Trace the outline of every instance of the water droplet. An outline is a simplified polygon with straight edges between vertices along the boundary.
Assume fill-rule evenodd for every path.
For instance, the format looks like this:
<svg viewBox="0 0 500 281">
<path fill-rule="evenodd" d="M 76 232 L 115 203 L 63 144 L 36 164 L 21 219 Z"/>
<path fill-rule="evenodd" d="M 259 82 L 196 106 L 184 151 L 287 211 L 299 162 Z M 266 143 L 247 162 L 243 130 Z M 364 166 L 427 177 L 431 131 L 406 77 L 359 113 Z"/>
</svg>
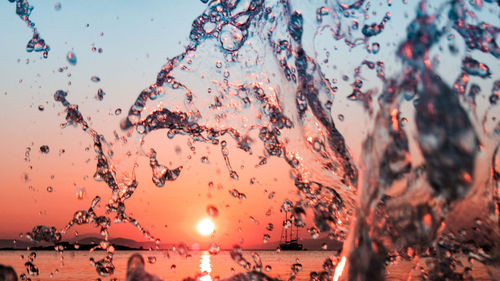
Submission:
<svg viewBox="0 0 500 281">
<path fill-rule="evenodd" d="M 47 192 L 51 193 L 53 191 L 53 187 L 52 186 L 48 186 L 46 190 L 47 190 Z"/>
<path fill-rule="evenodd" d="M 401 119 L 401 126 L 404 127 L 407 123 L 408 122 L 407 118 L 403 117 Z"/>
<path fill-rule="evenodd" d="M 270 265 L 266 265 L 265 267 L 265 271 L 268 272 L 269 272 L 273 269 L 272 268 Z"/>
<path fill-rule="evenodd" d="M 91 79 L 92 82 L 96 82 L 96 83 L 101 81 L 101 79 L 100 78 L 96 76 L 92 76 Z"/>
<path fill-rule="evenodd" d="M 217 208 L 215 206 L 211 205 L 209 205 L 208 207 L 207 205 L 207 210 L 206 210 L 208 215 L 210 215 L 212 217 L 217 217 L 219 212 Z"/>
<path fill-rule="evenodd" d="M 311 238 L 316 239 L 320 238 L 319 237 L 319 230 L 317 228 L 313 227 L 312 227 L 308 229 L 308 231 L 311 236 Z"/>
<path fill-rule="evenodd" d="M 243 201 L 244 200 L 246 199 L 246 195 L 244 193 L 240 193 L 238 197 L 239 199 Z"/>
<path fill-rule="evenodd" d="M 122 111 L 122 109 L 121 108 L 117 108 L 114 113 L 116 114 L 114 115 L 120 115 Z"/>
<path fill-rule="evenodd" d="M 100 101 L 102 101 L 104 97 L 105 93 L 102 89 L 99 88 L 96 95 L 96 99 Z"/>
<path fill-rule="evenodd" d="M 50 150 L 49 146 L 47 145 L 42 145 L 40 148 L 40 152 L 45 153 L 43 154 L 48 154 Z"/>
<path fill-rule="evenodd" d="M 362 29 L 362 33 L 367 37 L 375 36 L 381 33 L 383 30 L 386 23 L 391 17 L 389 13 L 386 13 L 381 23 L 379 24 L 374 23 L 370 25 L 364 25 Z"/>
<path fill-rule="evenodd" d="M 275 195 L 275 193 L 273 190 L 270 194 L 269 192 L 268 199 L 273 199 Z"/>
<path fill-rule="evenodd" d="M 38 268 L 33 262 L 29 261 L 25 263 L 26 270 L 29 275 L 34 277 L 39 275 L 39 270 Z"/>
<path fill-rule="evenodd" d="M 83 188 L 77 188 L 76 193 L 76 197 L 78 200 L 82 200 L 84 197 L 85 193 L 85 189 Z"/>
<path fill-rule="evenodd" d="M 220 247 L 215 243 L 211 243 L 208 250 L 211 255 L 215 255 L 219 253 L 220 251 Z"/>
<path fill-rule="evenodd" d="M 223 48 L 227 51 L 234 51 L 238 50 L 241 46 L 244 38 L 241 30 L 237 27 L 231 24 L 227 24 L 222 27 L 219 37 Z"/>
<path fill-rule="evenodd" d="M 340 121 L 344 121 L 344 115 L 343 114 L 339 114 L 338 117 L 338 118 Z"/>
<path fill-rule="evenodd" d="M 148 256 L 147 259 L 150 264 L 152 264 L 156 263 L 156 259 L 157 260 L 155 256 Z"/>
<path fill-rule="evenodd" d="M 264 234 L 263 237 L 263 243 L 267 243 L 270 239 L 270 235 L 268 234 Z"/>
<path fill-rule="evenodd" d="M 239 178 L 239 177 L 236 171 L 232 170 L 230 173 L 230 177 L 234 179 L 234 180 L 238 180 Z"/>
<path fill-rule="evenodd" d="M 482 78 L 490 77 L 491 73 L 488 66 L 486 64 L 478 62 L 478 61 L 469 56 L 466 56 L 463 61 L 462 68 L 465 72 L 469 74 L 469 75 L 478 76 Z"/>
<path fill-rule="evenodd" d="M 372 52 L 373 54 L 377 54 L 379 52 L 380 48 L 380 44 L 376 42 L 375 42 L 373 43 L 372 44 Z"/>
<path fill-rule="evenodd" d="M 39 105 L 38 108 L 39 111 L 44 111 L 45 109 L 46 108 L 42 105 Z"/>
<path fill-rule="evenodd" d="M 66 58 L 69 64 L 70 63 L 72 65 L 76 65 L 77 61 L 77 57 L 76 57 L 75 53 L 70 51 L 69 53 L 68 51 Z"/>
<path fill-rule="evenodd" d="M 295 274 L 296 274 L 301 271 L 303 267 L 302 264 L 298 263 L 296 263 L 292 265 L 291 268 L 292 272 Z"/>
<path fill-rule="evenodd" d="M 327 8 L 323 6 L 323 7 L 318 8 L 316 12 L 316 19 L 318 23 L 321 23 L 323 20 L 323 16 L 328 15 L 328 8 Z"/>
<path fill-rule="evenodd" d="M 209 160 L 207 156 L 203 156 L 202 158 L 201 156 L 201 162 L 205 164 L 209 164 Z"/>
</svg>

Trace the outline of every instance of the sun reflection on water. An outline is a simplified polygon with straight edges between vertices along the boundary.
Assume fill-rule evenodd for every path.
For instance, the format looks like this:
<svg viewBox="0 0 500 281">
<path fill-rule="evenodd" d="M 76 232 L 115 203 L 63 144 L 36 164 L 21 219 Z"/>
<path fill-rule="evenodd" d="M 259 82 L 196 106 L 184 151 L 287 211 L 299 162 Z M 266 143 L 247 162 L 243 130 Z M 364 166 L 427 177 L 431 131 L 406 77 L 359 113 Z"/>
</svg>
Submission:
<svg viewBox="0 0 500 281">
<path fill-rule="evenodd" d="M 212 279 L 210 275 L 211 271 L 212 271 L 210 259 L 210 255 L 207 251 L 203 251 L 200 258 L 200 270 L 203 276 L 200 277 L 200 280 L 203 281 L 212 281 Z"/>
</svg>

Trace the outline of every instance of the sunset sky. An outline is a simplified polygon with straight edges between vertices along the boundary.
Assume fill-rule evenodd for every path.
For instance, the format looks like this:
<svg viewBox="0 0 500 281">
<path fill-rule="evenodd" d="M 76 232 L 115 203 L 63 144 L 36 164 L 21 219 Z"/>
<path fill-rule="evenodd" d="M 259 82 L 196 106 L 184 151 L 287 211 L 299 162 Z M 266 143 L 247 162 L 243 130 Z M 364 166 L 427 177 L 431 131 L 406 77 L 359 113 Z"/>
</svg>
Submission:
<svg viewBox="0 0 500 281">
<path fill-rule="evenodd" d="M 140 92 L 154 82 L 157 74 L 168 59 L 181 53 L 187 44 L 192 21 L 207 7 L 200 0 L 149 1 L 147 6 L 140 1 L 61 1 L 61 9 L 55 9 L 57 1 L 29 1 L 35 7 L 30 17 L 51 49 L 46 60 L 38 53 L 27 53 L 25 47 L 33 33 L 15 13 L 15 5 L 4 0 L 0 4 L 0 117 L 2 129 L 0 172 L 0 239 L 15 238 L 38 225 L 54 226 L 61 229 L 71 220 L 75 211 L 88 208 L 96 195 L 103 197 L 96 214 L 102 215 L 111 193 L 106 185 L 93 179 L 96 163 L 92 139 L 78 127 L 60 128 L 65 119 L 64 107 L 54 101 L 53 94 L 60 89 L 67 91 L 69 103 L 76 104 L 93 129 L 112 141 L 115 131 L 121 136 L 120 123 Z M 170 168 L 185 166 L 179 179 L 159 188 L 152 183 L 148 157 L 138 156 L 135 171 L 139 186 L 133 197 L 126 201 L 127 213 L 134 217 L 154 236 L 166 243 L 208 244 L 213 241 L 226 247 L 239 242 L 247 246 L 262 243 L 264 233 L 270 233 L 272 241 L 279 240 L 283 215 L 279 211 L 283 199 L 297 200 L 297 196 L 289 168 L 283 159 L 270 158 L 268 164 L 259 168 L 253 167 L 259 162 L 258 155 L 250 155 L 236 148 L 235 142 L 228 141 L 231 164 L 239 174 L 239 181 L 231 179 L 218 146 L 195 142 L 196 152 L 189 150 L 187 137 L 176 136 L 173 141 L 166 141 L 166 132 L 160 131 L 148 135 L 142 148 L 145 153 L 152 147 L 157 151 L 159 162 Z M 359 161 L 361 144 L 371 121 L 361 105 L 339 98 L 350 93 L 341 91 L 334 107 L 334 117 L 345 114 L 345 121 L 335 123 L 346 138 L 355 162 Z M 412 17 L 415 1 L 405 6 L 394 0 L 395 11 L 380 40 L 389 42 L 382 46 L 381 53 L 394 54 L 399 40 L 390 37 L 404 34 L 405 25 L 400 23 Z M 327 47 L 352 55 L 352 61 L 344 56 L 337 58 L 339 67 L 327 70 L 339 77 L 343 74 L 352 74 L 353 68 L 363 60 L 367 50 L 360 48 L 346 50 L 345 44 L 334 41 L 329 34 L 316 48 Z M 442 78 L 451 84 L 460 72 L 461 59 L 444 56 L 436 72 L 448 74 Z M 214 237 L 200 235 L 196 230 L 197 223 L 208 216 L 206 209 L 210 205 L 217 207 L 219 215 L 214 219 L 215 229 Z M 139 231 L 128 224 L 115 224 L 110 229 L 111 236 L 143 240 Z M 74 237 L 74 231 L 98 235 L 98 229 L 86 227 L 73 227 L 67 237 Z M 391 64 L 392 56 L 385 61 L 387 77 L 399 72 L 398 64 Z M 131 139 L 129 145 L 115 151 L 118 159 L 138 143 L 140 139 Z M 494 79 L 475 80 L 488 92 Z M 229 193 L 233 188 L 245 194 L 246 200 L 236 199 Z M 76 66 L 69 64 L 65 56 L 71 51 L 77 56 Z M 126 162 L 119 172 L 131 176 L 132 166 Z M 94 97 L 100 88 L 106 94 L 101 102 Z M 498 60 L 489 65 L 494 74 L 500 67 Z M 46 155 L 39 150 L 45 144 L 51 149 Z M 274 223 L 274 232 L 265 230 L 268 223 Z M 308 213 L 308 227 L 312 226 L 312 214 Z M 208 157 L 210 164 L 202 163 L 202 156 Z M 350 83 L 338 81 L 351 91 Z M 92 76 L 100 77 L 100 82 L 91 81 Z M 381 88 L 379 80 L 373 79 L 375 86 Z M 305 228 L 300 236 L 309 238 Z M 486 60 L 486 55 L 474 54 Z M 250 184 L 251 178 L 256 178 L 255 184 Z M 462 53 L 465 46 L 457 45 Z M 114 114 L 120 108 L 121 114 Z"/>
<path fill-rule="evenodd" d="M 90 125 L 110 140 L 115 130 L 121 134 L 119 124 L 140 91 L 152 83 L 167 58 L 179 54 L 186 44 L 192 21 L 206 6 L 198 0 L 176 0 L 166 5 L 160 0 L 146 7 L 135 1 L 129 1 L 127 5 L 113 1 L 75 1 L 61 2 L 61 10 L 54 9 L 56 1 L 29 1 L 34 7 L 31 17 L 41 35 L 51 47 L 48 59 L 42 59 L 40 53 L 26 53 L 25 47 L 32 34 L 15 13 L 15 6 L 7 1 L 0 1 L 0 25 L 8 28 L 1 28 L 0 65 L 2 135 L 0 176 L 3 180 L 0 186 L 0 238 L 17 238 L 19 234 L 29 232 L 35 225 L 50 225 L 60 229 L 70 221 L 75 211 L 89 208 L 91 200 L 98 194 L 103 198 L 97 212 L 100 216 L 111 193 L 104 183 L 94 181 L 92 177 L 95 171 L 95 154 L 92 147 L 92 139 L 77 127 L 59 128 L 64 121 L 64 108 L 53 100 L 53 93 L 60 88 L 69 92 L 68 99 L 72 104 L 78 104 L 81 112 L 90 119 Z M 135 171 L 140 185 L 133 197 L 127 201 L 127 211 L 155 236 L 167 243 L 180 242 L 205 244 L 209 241 L 216 241 L 226 246 L 242 242 L 247 245 L 261 243 L 268 223 L 273 222 L 276 228 L 271 234 L 271 240 L 279 240 L 283 215 L 278 212 L 283 198 L 296 199 L 293 184 L 287 167 L 281 159 L 271 159 L 269 164 L 260 170 L 252 168 L 259 160 L 236 149 L 233 143 L 229 143 L 231 162 L 240 175 L 240 181 L 230 179 L 218 146 L 214 150 L 210 144 L 196 144 L 196 154 L 191 153 L 186 144 L 187 138 L 178 136 L 165 146 L 165 132 L 155 133 L 147 137 L 145 148 L 154 147 L 159 155 L 159 161 L 170 168 L 185 165 L 180 178 L 159 188 L 152 183 L 148 157 L 140 157 Z M 208 216 L 206 210 L 208 205 L 215 205 L 220 213 L 214 220 L 216 230 L 214 239 L 201 236 L 196 230 L 197 221 Z M 138 230 L 128 225 L 118 224 L 110 228 L 112 237 L 126 237 L 139 240 L 143 239 Z M 97 228 L 75 227 L 69 232 L 92 233 L 98 235 Z M 235 188 L 248 196 L 242 201 L 230 195 L 228 191 Z M 69 65 L 65 55 L 72 50 L 78 59 L 76 65 Z M 100 102 L 94 97 L 100 87 L 106 93 Z M 46 154 L 40 152 L 41 145 L 48 145 L 51 151 Z M 102 80 L 98 83 L 92 82 L 90 77 L 96 75 Z M 200 162 L 201 156 L 208 156 L 210 164 Z M 83 199 L 77 199 L 77 192 L 84 190 Z M 251 177 L 258 177 L 254 185 L 249 184 Z M 25 154 L 29 146 L 29 161 L 25 161 Z M 117 108 L 124 110 L 120 115 L 114 115 Z M 276 197 L 268 199 L 270 192 L 276 192 Z M 102 48 L 102 54 L 91 49 Z M 39 104 L 45 107 L 44 111 L 38 110 Z M 264 215 L 270 208 L 272 216 Z M 61 72 L 57 70 L 61 67 L 68 67 Z M 47 192 L 49 185 L 54 191 Z"/>
</svg>

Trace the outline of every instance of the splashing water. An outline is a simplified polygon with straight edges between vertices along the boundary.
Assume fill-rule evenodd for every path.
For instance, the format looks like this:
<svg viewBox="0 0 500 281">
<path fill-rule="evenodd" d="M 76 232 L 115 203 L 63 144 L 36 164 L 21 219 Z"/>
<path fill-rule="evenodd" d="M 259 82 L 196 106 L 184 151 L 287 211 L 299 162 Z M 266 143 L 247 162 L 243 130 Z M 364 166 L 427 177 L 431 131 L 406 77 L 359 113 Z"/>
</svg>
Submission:
<svg viewBox="0 0 500 281">
<path fill-rule="evenodd" d="M 49 45 L 46 44 L 44 39 L 40 37 L 34 22 L 30 20 L 30 16 L 33 9 L 33 5 L 32 7 L 27 0 L 7 0 L 12 3 L 15 3 L 16 7 L 15 11 L 18 16 L 24 21 L 31 30 L 33 34 L 32 37 L 27 44 L 26 49 L 27 52 L 33 52 L 33 51 L 42 53 L 44 58 L 48 58 L 48 53 L 50 49 Z"/>
<path fill-rule="evenodd" d="M 231 163 L 230 141 L 243 152 L 258 155 L 257 167 L 265 166 L 271 157 L 282 159 L 289 167 L 300 198 L 296 202 L 284 201 L 283 210 L 294 214 L 288 225 L 304 226 L 306 210 L 312 210 L 314 226 L 309 228 L 312 238 L 326 232 L 333 238 L 345 242 L 343 255 L 336 266 L 332 260 L 325 261 L 323 274 L 334 280 L 383 280 L 392 256 L 413 261 L 425 280 L 464 280 L 473 259 L 493 267 L 500 263 L 500 155 L 500 124 L 497 119 L 500 83 L 494 65 L 500 56 L 498 18 L 499 4 L 493 1 L 420 1 L 415 3 L 384 1 L 312 1 L 258 0 L 214 1 L 208 3 L 204 12 L 193 21 L 189 44 L 182 53 L 167 62 L 158 74 L 154 83 L 140 93 L 120 125 L 129 140 L 140 139 L 137 150 L 141 152 L 145 137 L 159 129 L 167 132 L 166 143 L 177 135 L 187 136 L 190 140 L 219 146 L 229 176 L 236 181 L 240 179 L 237 170 Z M 105 206 L 106 214 L 100 216 L 94 211 L 101 198 L 96 196 L 88 210 L 78 210 L 63 231 L 57 231 L 55 227 L 37 226 L 27 235 L 34 241 L 58 244 L 62 235 L 75 225 L 87 224 L 97 228 L 105 239 L 95 247 L 106 251 L 106 256 L 98 261 L 91 260 L 99 275 L 108 276 L 114 273 L 113 257 L 114 249 L 108 240 L 108 229 L 113 222 L 131 223 L 146 238 L 156 242 L 155 237 L 127 212 L 125 203 L 139 186 L 132 167 L 131 177 L 122 180 L 109 154 L 114 146 L 89 125 L 77 105 L 69 103 L 67 92 L 59 90 L 53 96 L 66 110 L 66 126 L 78 126 L 92 138 L 97 161 L 94 179 L 106 183 L 113 197 Z M 153 183 L 160 188 L 178 179 L 184 166 L 174 163 L 171 169 L 159 163 L 156 149 L 138 154 L 149 158 Z M 245 259 L 240 246 L 236 244 L 230 253 L 233 260 L 260 280 L 264 278 L 260 256 L 252 255 L 255 266 Z M 33 28 L 33 39 L 28 50 L 43 51 L 45 57 L 49 50 L 28 18 L 32 8 L 26 1 L 16 1 L 20 16 Z M 340 123 L 358 124 L 368 121 L 365 131 L 351 138 L 343 135 Z M 356 163 L 350 149 L 354 138 L 363 140 L 360 164 Z M 399 39 L 392 36 L 397 21 L 406 21 L 406 29 Z M 353 117 L 341 112 L 343 103 L 358 108 L 359 116 Z M 302 268 L 301 263 L 292 264 L 291 281 Z M 231 196 L 244 200 L 248 195 L 230 188 Z M 216 207 L 208 206 L 206 212 L 215 218 L 219 212 Z M 186 256 L 189 249 L 182 243 L 175 249 Z M 459 266 L 462 255 L 469 258 L 469 265 Z M 218 254 L 220 247 L 213 243 L 209 253 Z M 27 272 L 39 272 L 34 264 L 28 264 Z M 460 66 L 451 74 L 447 63 Z M 422 259 L 428 259 L 427 267 L 417 266 Z M 96 97 L 101 101 L 104 93 L 100 88 Z M 100 77 L 92 76 L 90 81 L 99 82 Z M 461 43 L 463 51 L 459 52 L 455 46 Z M 201 162 L 211 164 L 204 155 Z"/>
</svg>

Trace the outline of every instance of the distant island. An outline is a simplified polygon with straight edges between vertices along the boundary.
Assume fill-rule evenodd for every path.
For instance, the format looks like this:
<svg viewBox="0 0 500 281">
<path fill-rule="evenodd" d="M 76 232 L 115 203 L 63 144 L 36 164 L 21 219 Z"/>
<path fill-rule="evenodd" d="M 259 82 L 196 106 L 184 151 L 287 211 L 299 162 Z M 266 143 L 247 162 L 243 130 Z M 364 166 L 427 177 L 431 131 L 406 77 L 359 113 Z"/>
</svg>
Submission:
<svg viewBox="0 0 500 281">
<path fill-rule="evenodd" d="M 38 243 L 23 239 L 0 239 L 0 250 L 25 251 L 27 250 L 36 251 L 56 250 L 56 247 L 60 247 L 63 250 L 88 251 L 91 249 L 96 247 L 103 239 L 99 237 L 91 236 L 79 239 L 74 239 L 67 241 L 62 241 L 55 244 L 44 242 Z M 137 251 L 155 249 L 156 247 L 155 243 L 150 241 L 137 241 L 125 238 L 113 238 L 108 241 L 118 251 Z M 319 250 L 340 251 L 342 248 L 342 243 L 337 241 L 324 238 L 326 239 L 301 239 L 301 242 L 304 246 L 304 250 Z M 279 241 L 271 241 L 265 244 L 249 245 L 242 245 L 243 250 L 275 250 L 279 245 Z M 160 250 L 171 250 L 175 244 L 160 244 Z M 100 247 L 94 250 L 101 251 Z M 323 247 L 326 242 L 326 249 Z"/>
</svg>

